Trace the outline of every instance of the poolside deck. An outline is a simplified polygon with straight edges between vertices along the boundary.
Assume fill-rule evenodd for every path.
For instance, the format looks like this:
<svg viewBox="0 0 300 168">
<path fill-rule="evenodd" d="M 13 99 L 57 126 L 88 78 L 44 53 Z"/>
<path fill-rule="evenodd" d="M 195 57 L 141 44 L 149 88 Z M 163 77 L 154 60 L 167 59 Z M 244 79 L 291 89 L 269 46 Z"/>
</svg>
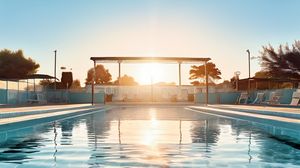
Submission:
<svg viewBox="0 0 300 168">
<path fill-rule="evenodd" d="M 300 110 L 299 108 L 277 107 L 261 106 L 245 105 L 209 105 L 207 106 L 190 106 L 189 108 L 196 111 L 213 114 L 248 120 L 254 121 L 259 123 L 263 123 L 273 125 L 280 125 L 284 127 L 295 128 L 296 126 L 296 128 L 300 126 Z"/>
<path fill-rule="evenodd" d="M 254 114 L 260 114 L 265 115 L 282 117 L 287 118 L 296 119 L 300 119 L 300 108 L 298 107 L 283 107 L 265 106 L 247 105 L 210 105 L 207 107 L 213 108 L 227 110 L 242 112 Z"/>
<path fill-rule="evenodd" d="M 109 105 L 173 105 L 186 106 L 195 105 L 195 103 L 193 102 L 136 102 L 132 101 L 134 102 L 108 102 L 104 104 Z"/>
<path fill-rule="evenodd" d="M 99 105 L 93 106 L 89 104 L 79 104 L 57 105 L 32 106 L 12 107 L 0 107 L 0 125 L 5 124 L 24 121 L 29 120 L 54 116 L 64 115 L 78 112 L 86 110 L 97 110 L 104 107 L 117 106 L 147 106 L 151 105 L 158 106 L 177 106 L 190 107 L 197 110 L 202 111 L 215 111 L 220 114 L 240 115 L 257 118 L 274 120 L 279 121 L 290 122 L 300 124 L 300 108 L 286 107 L 255 106 L 253 105 L 211 105 L 205 106 L 199 105 L 189 102 L 138 102 L 117 102 L 113 103 L 109 103 L 105 105 Z"/>
<path fill-rule="evenodd" d="M 233 109 L 238 110 L 236 109 L 243 110 L 248 110 L 265 111 L 277 112 L 284 113 L 291 113 L 300 114 L 300 108 L 298 107 L 282 107 L 268 106 L 264 106 L 246 105 L 209 105 L 209 107 L 224 108 L 229 109 Z"/>
<path fill-rule="evenodd" d="M 90 104 L 60 104 L 58 105 L 35 105 L 17 106 L 0 106 L 0 113 L 9 112 L 20 112 L 35 111 L 40 110 L 38 111 L 47 110 L 53 110 L 57 109 L 68 108 L 83 107 L 88 105 Z"/>
<path fill-rule="evenodd" d="M 100 109 L 104 107 L 103 106 L 95 105 L 93 106 L 89 104 L 70 104 L 66 105 L 55 105 L 33 106 L 11 107 L 0 108 L 0 125 L 8 124 L 12 123 L 25 121 L 38 119 L 50 117 L 68 115 L 68 114 L 77 113 L 85 111 L 89 111 L 93 110 L 95 111 Z"/>
</svg>

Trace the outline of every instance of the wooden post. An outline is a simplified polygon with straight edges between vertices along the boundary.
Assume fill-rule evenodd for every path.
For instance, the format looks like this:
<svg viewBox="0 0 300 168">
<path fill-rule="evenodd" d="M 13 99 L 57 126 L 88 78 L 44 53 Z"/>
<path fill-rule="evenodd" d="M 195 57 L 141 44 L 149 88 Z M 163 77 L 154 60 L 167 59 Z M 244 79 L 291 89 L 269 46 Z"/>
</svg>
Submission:
<svg viewBox="0 0 300 168">
<path fill-rule="evenodd" d="M 96 62 L 94 59 L 94 71 L 92 83 L 92 105 L 94 105 L 94 84 L 95 86 L 94 82 L 95 83 L 96 69 Z"/>
<path fill-rule="evenodd" d="M 35 83 L 35 78 L 33 79 L 34 81 L 34 94 L 36 92 Z"/>
<path fill-rule="evenodd" d="M 8 84 L 8 80 L 6 80 L 6 104 L 10 103 L 9 102 L 8 97 L 9 99 L 8 93 L 9 95 Z"/>
<path fill-rule="evenodd" d="M 118 85 L 120 85 L 121 71 L 121 61 L 118 61 Z"/>
<path fill-rule="evenodd" d="M 179 86 L 181 86 L 181 62 L 178 62 L 179 70 L 178 74 L 179 72 Z"/>
<path fill-rule="evenodd" d="M 29 99 L 29 85 L 28 78 L 26 84 L 27 82 L 27 99 Z"/>
<path fill-rule="evenodd" d="M 20 95 L 19 90 L 19 79 L 17 82 L 17 104 L 19 104 L 19 93 Z"/>
</svg>

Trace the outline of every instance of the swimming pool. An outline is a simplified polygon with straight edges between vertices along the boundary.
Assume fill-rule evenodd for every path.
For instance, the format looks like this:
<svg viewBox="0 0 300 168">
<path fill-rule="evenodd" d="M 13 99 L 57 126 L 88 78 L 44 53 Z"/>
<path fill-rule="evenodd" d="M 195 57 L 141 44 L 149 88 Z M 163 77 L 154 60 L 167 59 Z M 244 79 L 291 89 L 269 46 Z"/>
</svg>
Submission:
<svg viewBox="0 0 300 168">
<path fill-rule="evenodd" d="M 141 107 L 117 107 L 107 110 L 52 121 L 45 124 L 35 125 L 31 123 L 26 127 L 22 123 L 22 128 L 5 129 L 6 125 L 0 127 L 1 144 L 0 149 L 0 167 L 116 167 L 121 166 L 134 167 L 208 167 L 300 167 L 300 151 L 298 138 L 287 142 L 288 137 L 281 137 L 275 136 L 266 130 L 271 129 L 280 130 L 280 128 L 269 125 L 258 124 L 254 122 L 196 112 L 179 106 L 174 107 L 156 106 L 158 107 L 143 106 Z M 299 129 L 288 131 L 300 136 Z M 10 139 L 8 135 L 15 135 Z"/>
</svg>

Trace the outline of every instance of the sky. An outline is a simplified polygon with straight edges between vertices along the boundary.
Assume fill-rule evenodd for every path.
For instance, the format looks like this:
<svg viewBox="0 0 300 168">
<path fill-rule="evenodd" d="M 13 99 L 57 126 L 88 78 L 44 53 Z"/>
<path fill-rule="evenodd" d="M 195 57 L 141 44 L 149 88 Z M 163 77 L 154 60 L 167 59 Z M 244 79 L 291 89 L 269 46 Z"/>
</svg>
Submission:
<svg viewBox="0 0 300 168">
<path fill-rule="evenodd" d="M 241 72 L 241 79 L 248 76 L 248 63 L 246 49 L 250 50 L 252 56 L 259 56 L 262 46 L 270 44 L 276 47 L 280 44 L 291 44 L 300 37 L 300 0 L 253 0 L 249 1 L 241 0 L 121 0 L 25 0 L 0 0 L 0 49 L 23 50 L 25 55 L 32 58 L 41 65 L 38 73 L 44 73 L 53 75 L 54 55 L 53 51 L 57 49 L 57 63 L 58 67 L 57 74 L 61 73 L 59 67 L 63 66 L 72 69 L 74 78 L 79 79 L 83 84 L 88 69 L 94 66 L 89 57 L 102 56 L 161 56 L 184 57 L 210 57 L 222 73 L 222 80 L 227 80 L 231 78 L 236 70 Z M 174 64 L 161 65 L 157 64 L 153 65 L 123 64 L 122 69 L 122 75 L 127 74 L 133 76 L 140 84 L 163 81 L 168 82 L 178 82 L 178 65 Z M 183 84 L 189 84 L 188 77 L 189 65 L 184 65 L 182 69 L 182 78 Z M 118 70 L 116 64 L 104 64 L 116 80 Z M 260 69 L 259 60 L 251 60 L 251 76 Z"/>
</svg>

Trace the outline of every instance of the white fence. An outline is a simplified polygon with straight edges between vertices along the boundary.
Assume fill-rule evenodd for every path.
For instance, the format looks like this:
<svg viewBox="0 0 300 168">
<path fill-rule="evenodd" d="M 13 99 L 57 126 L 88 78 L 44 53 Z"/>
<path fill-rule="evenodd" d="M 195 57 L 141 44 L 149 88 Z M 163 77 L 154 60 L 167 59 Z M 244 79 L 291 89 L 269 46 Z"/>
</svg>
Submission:
<svg viewBox="0 0 300 168">
<path fill-rule="evenodd" d="M 166 86 L 156 85 L 134 86 L 120 86 L 100 85 L 96 85 L 95 88 L 95 93 L 104 92 L 106 95 L 106 97 L 111 97 L 111 101 L 117 102 L 118 101 L 138 101 L 136 102 L 142 101 L 146 101 L 169 102 L 176 102 L 180 101 L 185 102 L 193 102 L 195 98 L 194 97 L 196 93 L 200 93 L 204 91 L 204 87 L 188 86 Z M 92 93 L 91 92 L 91 86 L 90 85 L 86 86 L 86 92 Z"/>
</svg>

